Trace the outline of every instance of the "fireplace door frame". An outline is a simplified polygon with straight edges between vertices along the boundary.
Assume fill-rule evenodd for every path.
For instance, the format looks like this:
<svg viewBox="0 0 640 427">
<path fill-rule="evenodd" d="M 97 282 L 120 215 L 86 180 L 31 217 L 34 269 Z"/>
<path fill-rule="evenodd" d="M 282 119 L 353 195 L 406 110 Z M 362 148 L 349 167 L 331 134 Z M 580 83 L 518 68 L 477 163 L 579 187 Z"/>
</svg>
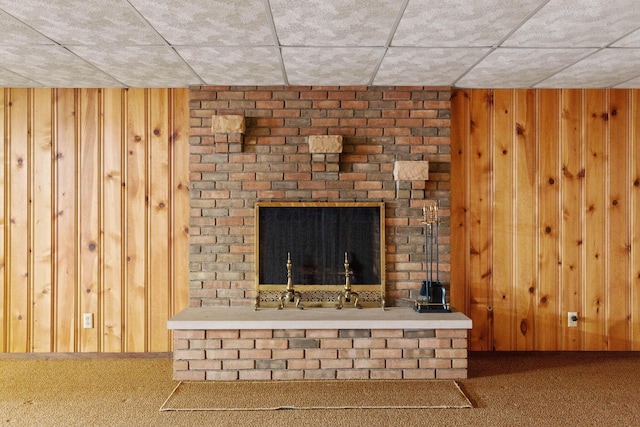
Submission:
<svg viewBox="0 0 640 427">
<path fill-rule="evenodd" d="M 371 251 L 377 254 L 377 262 L 368 268 L 378 271 L 375 283 L 358 284 L 358 279 L 354 272 L 350 290 L 358 294 L 360 306 L 369 307 L 377 307 L 384 306 L 384 299 L 386 282 L 385 202 L 256 202 L 255 207 L 255 252 L 255 269 L 254 273 L 257 305 L 264 307 L 277 306 L 280 294 L 287 288 L 287 253 L 280 253 L 274 263 L 281 268 L 281 280 L 276 283 L 261 283 L 260 233 L 261 211 L 265 209 L 277 209 L 281 210 L 291 208 L 316 209 L 332 208 L 343 209 L 357 209 L 362 208 L 375 209 L 379 220 L 377 235 L 372 238 L 375 248 Z M 340 282 L 333 283 L 298 284 L 293 280 L 294 289 L 302 294 L 302 302 L 305 307 L 332 307 L 336 305 L 340 293 L 345 287 L 344 263 L 341 259 L 335 269 L 342 272 Z M 296 248 L 291 248 L 292 271 L 299 272 L 303 267 L 301 263 L 301 257 L 295 252 Z M 358 253 L 349 253 L 350 271 L 357 269 Z M 340 236 L 336 236 L 337 242 L 334 246 L 341 247 Z M 305 234 L 305 230 L 298 230 L 304 236 L 316 234 L 311 232 Z"/>
</svg>

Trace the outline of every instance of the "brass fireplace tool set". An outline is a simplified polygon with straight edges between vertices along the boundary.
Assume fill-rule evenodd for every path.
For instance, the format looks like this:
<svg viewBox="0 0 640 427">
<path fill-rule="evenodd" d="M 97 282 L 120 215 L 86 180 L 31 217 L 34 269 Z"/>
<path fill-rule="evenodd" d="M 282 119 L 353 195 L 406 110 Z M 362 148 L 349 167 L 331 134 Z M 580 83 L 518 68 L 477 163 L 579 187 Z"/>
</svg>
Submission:
<svg viewBox="0 0 640 427">
<path fill-rule="evenodd" d="M 305 308 L 301 303 L 302 294 L 294 289 L 292 277 L 292 265 L 290 253 L 288 253 L 286 266 L 287 268 L 287 283 L 286 288 L 280 295 L 278 309 L 283 309 L 288 304 L 295 304 L 295 308 L 301 309 Z M 357 292 L 352 291 L 350 277 L 351 273 L 349 267 L 348 255 L 345 251 L 344 269 L 345 282 L 344 289 L 339 293 L 336 309 L 342 309 L 345 302 L 349 303 L 353 302 L 354 307 L 361 309 L 362 307 L 359 302 L 359 297 Z M 257 309 L 259 300 L 257 299 L 253 309 Z"/>
<path fill-rule="evenodd" d="M 439 256 L 438 249 L 439 227 L 440 220 L 438 216 L 438 206 L 437 201 L 432 201 L 422 209 L 423 215 L 423 219 L 422 223 L 424 228 L 425 242 L 426 276 L 426 280 L 422 281 L 420 292 L 420 297 L 414 302 L 414 310 L 421 313 L 430 312 L 450 312 L 450 308 L 448 303 L 446 303 L 446 290 L 439 280 Z M 434 251 L 435 253 L 435 281 L 434 278 Z M 435 241 L 435 252 L 434 249 L 434 239 Z"/>
</svg>

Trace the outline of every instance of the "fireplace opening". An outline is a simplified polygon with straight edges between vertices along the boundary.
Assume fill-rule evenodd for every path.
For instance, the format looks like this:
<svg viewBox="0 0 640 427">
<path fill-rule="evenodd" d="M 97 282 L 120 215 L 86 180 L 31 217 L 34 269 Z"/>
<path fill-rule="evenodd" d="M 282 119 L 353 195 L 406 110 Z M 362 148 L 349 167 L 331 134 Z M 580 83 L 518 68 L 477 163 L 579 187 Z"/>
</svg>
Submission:
<svg viewBox="0 0 640 427">
<path fill-rule="evenodd" d="M 273 302 L 290 281 L 306 303 L 334 303 L 345 284 L 348 275 L 351 288 L 362 294 L 361 302 L 378 305 L 383 297 L 385 280 L 384 257 L 385 252 L 384 235 L 384 203 L 356 202 L 261 202 L 256 204 L 256 285 L 261 304 Z M 286 266 L 289 260 L 291 264 L 290 274 Z"/>
</svg>

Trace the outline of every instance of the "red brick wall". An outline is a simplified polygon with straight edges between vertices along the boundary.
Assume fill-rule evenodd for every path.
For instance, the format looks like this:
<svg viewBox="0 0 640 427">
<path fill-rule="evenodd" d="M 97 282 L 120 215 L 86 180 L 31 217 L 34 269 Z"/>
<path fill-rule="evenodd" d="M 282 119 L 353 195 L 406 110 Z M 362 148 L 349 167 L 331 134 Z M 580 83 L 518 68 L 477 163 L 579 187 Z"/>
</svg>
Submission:
<svg viewBox="0 0 640 427">
<path fill-rule="evenodd" d="M 256 201 L 382 201 L 386 202 L 387 284 L 387 305 L 399 304 L 402 298 L 415 298 L 425 274 L 424 239 L 421 222 L 421 211 L 425 199 L 438 199 L 441 207 L 440 248 L 440 281 L 449 282 L 450 137 L 450 87 L 248 87 L 191 87 L 190 94 L 191 137 L 190 142 L 191 215 L 190 232 L 190 306 L 224 306 L 251 305 L 255 296 L 254 277 L 254 205 Z M 324 162 L 309 155 L 307 139 L 308 135 L 343 135 L 343 152 L 339 156 L 329 155 Z M 395 160 L 410 161 L 429 161 L 429 181 L 397 182 L 392 178 Z M 211 134 L 212 116 L 216 114 L 240 114 L 246 117 L 246 133 L 242 139 L 239 135 Z"/>
</svg>

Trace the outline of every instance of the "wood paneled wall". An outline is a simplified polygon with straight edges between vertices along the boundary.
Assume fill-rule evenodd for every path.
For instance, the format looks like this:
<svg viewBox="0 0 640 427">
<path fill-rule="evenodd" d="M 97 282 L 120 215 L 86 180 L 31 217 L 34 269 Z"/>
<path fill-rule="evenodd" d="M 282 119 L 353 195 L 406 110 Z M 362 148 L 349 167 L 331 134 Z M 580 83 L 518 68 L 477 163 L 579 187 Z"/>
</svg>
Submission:
<svg viewBox="0 0 640 427">
<path fill-rule="evenodd" d="M 474 320 L 469 349 L 476 350 L 640 350 L 640 90 L 590 90 L 566 89 L 562 90 L 456 90 L 452 97 L 452 259 L 451 286 L 454 305 L 465 311 Z M 579 312 L 578 328 L 567 328 L 568 311 Z"/>
<path fill-rule="evenodd" d="M 0 352 L 161 352 L 171 350 L 171 338 L 166 326 L 167 319 L 188 304 L 188 146 L 189 132 L 188 89 L 0 89 L 0 130 L 4 143 L 0 150 L 0 258 L 3 264 L 0 279 Z M 84 329 L 82 323 L 83 313 L 92 313 L 94 328 Z"/>
</svg>

